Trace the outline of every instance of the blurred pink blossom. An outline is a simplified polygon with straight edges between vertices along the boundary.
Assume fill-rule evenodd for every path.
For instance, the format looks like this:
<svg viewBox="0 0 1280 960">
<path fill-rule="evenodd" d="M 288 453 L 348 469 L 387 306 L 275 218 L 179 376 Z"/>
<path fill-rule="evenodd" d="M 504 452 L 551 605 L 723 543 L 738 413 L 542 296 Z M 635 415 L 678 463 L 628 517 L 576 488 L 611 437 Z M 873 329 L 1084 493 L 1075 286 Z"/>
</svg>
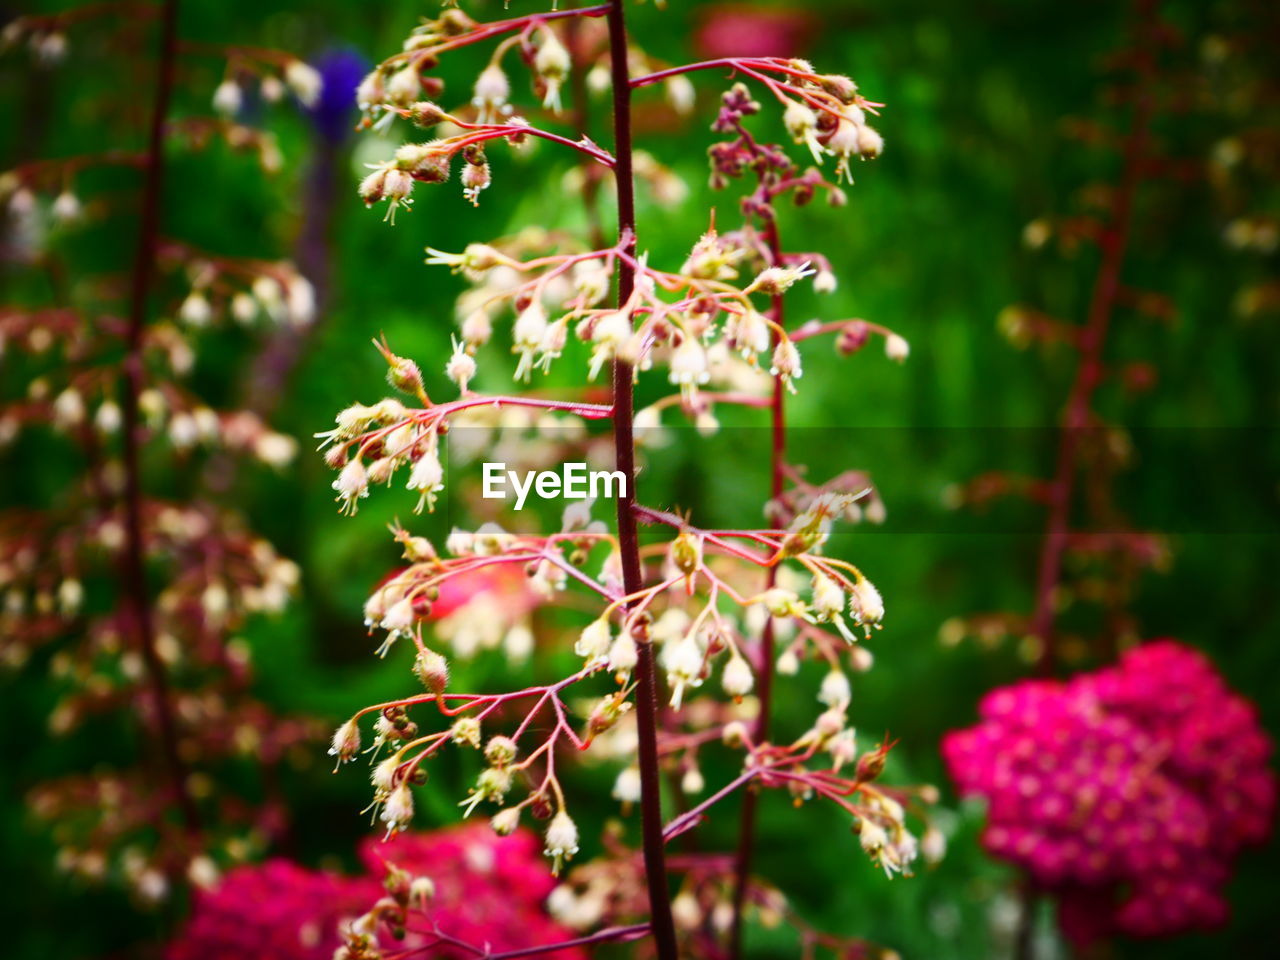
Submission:
<svg viewBox="0 0 1280 960">
<path fill-rule="evenodd" d="M 539 838 L 525 829 L 506 837 L 496 836 L 487 824 L 471 824 L 424 833 L 400 834 L 386 842 L 368 838 L 358 851 L 366 872 L 356 877 L 309 869 L 282 858 L 233 869 L 212 889 L 198 894 L 193 914 L 181 936 L 168 946 L 165 960 L 329 960 L 340 943 L 339 925 L 368 911 L 384 892 L 385 864 L 393 864 L 413 875 L 430 876 L 436 889 L 427 914 L 450 937 L 499 950 L 558 942 L 575 936 L 549 918 L 543 904 L 554 883 L 540 854 Z M 411 949 L 428 943 L 420 914 L 416 914 L 403 945 Z M 559 960 L 580 960 L 586 955 L 577 948 L 546 954 Z M 470 955 L 442 946 L 426 955 L 443 959 Z M 394 941 L 384 932 L 384 945 L 389 949 Z"/>
<path fill-rule="evenodd" d="M 700 55 L 707 58 L 730 57 L 793 57 L 803 54 L 816 25 L 811 14 L 801 11 L 734 3 L 714 5 L 702 11 L 695 36 L 695 44 Z"/>
<path fill-rule="evenodd" d="M 982 839 L 991 854 L 1026 868 L 1037 885 L 1058 895 L 1064 932 L 1079 943 L 1112 933 L 1153 936 L 1215 926 L 1225 921 L 1228 909 L 1221 892 L 1238 851 L 1269 836 L 1277 784 L 1268 764 L 1272 743 L 1259 726 L 1254 705 L 1231 692 L 1205 656 L 1177 642 L 1163 639 L 1127 651 L 1116 666 L 1077 676 L 1067 682 L 1025 681 L 990 692 L 980 704 L 978 725 L 946 735 L 941 746 L 945 761 L 962 794 L 983 796 L 989 801 L 989 821 Z"/>
</svg>

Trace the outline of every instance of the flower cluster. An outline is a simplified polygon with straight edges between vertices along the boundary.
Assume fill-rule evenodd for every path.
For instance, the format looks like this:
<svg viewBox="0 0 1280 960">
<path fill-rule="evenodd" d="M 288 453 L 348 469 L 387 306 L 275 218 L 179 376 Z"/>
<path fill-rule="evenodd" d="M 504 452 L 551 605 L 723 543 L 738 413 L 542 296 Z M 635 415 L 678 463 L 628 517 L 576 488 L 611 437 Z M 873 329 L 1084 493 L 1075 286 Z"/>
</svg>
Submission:
<svg viewBox="0 0 1280 960">
<path fill-rule="evenodd" d="M 228 77 L 256 71 L 266 100 L 288 87 L 305 103 L 319 94 L 317 73 L 292 55 L 270 50 L 184 45 L 181 67 L 177 37 L 156 27 L 157 81 L 149 127 L 122 131 L 122 147 L 103 140 L 103 116 L 148 118 L 135 108 L 117 116 L 110 92 L 77 115 L 90 123 L 66 134 L 95 143 L 92 154 L 30 160 L 0 174 L 0 202 L 7 207 L 3 244 L 32 281 L 15 283 L 0 310 L 0 453 L 29 433 L 43 452 L 40 469 L 78 474 L 46 504 L 17 493 L 0 518 L 0 656 L 6 665 L 47 667 L 53 687 L 47 724 L 53 736 L 99 737 L 102 722 L 133 722 L 139 729 L 138 757 L 114 756 L 112 765 L 39 783 L 28 794 L 33 813 L 54 828 L 60 867 L 86 880 L 122 880 L 138 900 L 153 905 L 182 884 L 207 885 L 217 878 L 218 860 L 240 861 L 277 836 L 287 812 L 274 795 L 248 805 L 221 791 L 229 767 L 258 767 L 269 784 L 280 766 L 301 762 L 318 731 L 307 719 L 276 716 L 254 696 L 250 647 L 239 635 L 253 617 L 281 613 L 298 585 L 299 569 L 212 497 L 168 500 L 156 494 L 152 465 L 198 465 L 205 450 L 242 454 L 279 469 L 291 462 L 297 445 L 252 410 L 214 410 L 189 382 L 206 329 L 225 316 L 239 325 L 307 326 L 316 312 L 313 288 L 292 263 L 213 254 L 168 236 L 160 178 L 172 141 L 199 149 L 217 134 L 274 170 L 283 162 L 273 135 L 220 117 L 171 115 L 173 84 L 200 81 L 201 69 L 184 57 L 228 62 Z M 139 17 L 131 6 L 109 3 L 17 18 L 5 27 L 5 43 L 27 42 L 47 60 L 66 48 L 68 34 L 90 20 L 101 21 L 98 40 L 114 29 L 150 30 L 162 17 Z M 84 260 L 85 237 L 104 230 L 138 238 L 131 258 Z M 96 43 L 84 47 L 86 63 L 104 50 L 127 49 L 145 55 L 140 33 L 124 44 Z M 138 172 L 137 189 L 97 174 L 104 166 Z M 213 98 L 226 115 L 238 108 L 227 80 Z M 163 487 L 180 490 L 190 485 L 165 468 Z M 32 470 L 27 453 L 5 467 Z M 115 67 L 94 61 L 98 74 Z"/>
<path fill-rule="evenodd" d="M 372 775 L 374 807 L 390 834 L 406 829 L 415 811 L 413 788 L 426 780 L 424 764 L 449 745 L 481 750 L 486 765 L 461 804 L 468 813 L 487 803 L 499 806 L 491 821 L 497 833 L 510 833 L 525 813 L 547 820 L 546 851 L 557 867 L 576 853 L 579 842 L 554 763 L 557 745 L 586 749 L 628 714 L 640 643 L 655 647 L 674 709 L 689 707 L 696 691 L 716 672 L 724 694 L 737 703 L 752 693 L 756 677 L 748 640 L 769 622 L 781 650 L 776 670 L 793 676 L 810 656 L 828 665 L 816 696 L 822 713 L 812 728 L 787 748 L 754 742 L 742 722 L 727 716 L 710 734 L 750 753 L 747 777 L 791 789 L 799 800 L 818 793 L 835 799 L 854 813 L 866 853 L 889 872 L 908 869 L 916 854 L 916 840 L 905 828 L 901 804 L 869 785 L 883 766 L 884 747 L 861 759 L 846 714 L 853 695 L 843 656 L 858 670 L 869 669 L 872 657 L 858 642 L 857 628 L 868 636 L 884 620 L 884 604 L 877 589 L 854 565 L 821 553 L 834 522 L 863 495 L 820 490 L 810 503 L 783 528 L 751 531 L 699 530 L 677 516 L 640 508 L 643 521 L 666 526 L 677 534 L 648 564 L 650 585 L 629 596 L 623 592 L 618 538 L 578 506 L 567 509 L 561 533 L 544 536 L 510 532 L 491 522 L 472 532 L 454 529 L 441 553 L 425 538 L 394 528 L 409 564 L 381 583 L 364 606 L 367 626 L 383 634 L 382 656 L 403 638 L 415 647 L 412 672 L 428 692 L 367 708 L 336 730 L 330 751 L 340 763 L 355 759 L 362 747 L 361 717 L 375 714 Z M 526 619 L 507 620 L 492 602 L 457 603 L 459 589 L 505 590 L 503 570 L 524 570 L 524 609 L 530 612 L 574 586 L 589 588 L 606 602 L 601 615 L 581 629 L 573 648 L 581 668 L 561 681 L 502 694 L 453 693 L 447 656 L 428 645 L 423 626 L 437 619 L 437 631 L 464 610 L 472 636 L 460 645 L 458 633 L 451 634 L 455 651 L 467 655 L 497 644 L 527 652 L 535 637 Z M 601 673 L 612 677 L 617 687 L 590 702 L 581 732 L 570 721 L 563 693 Z M 693 755 L 702 739 L 675 736 L 666 748 L 675 765 L 696 772 Z M 433 702 L 449 723 L 425 734 L 410 712 Z M 636 770 L 626 765 L 614 793 L 625 803 L 638 799 Z M 509 734 L 488 730 L 517 707 L 524 715 Z M 758 569 L 778 568 L 773 587 L 750 586 Z M 805 765 L 819 756 L 829 758 L 828 774 L 813 774 Z M 535 723 L 540 714 L 555 719 L 549 736 Z M 868 803 L 857 807 L 842 798 L 860 791 Z M 846 765 L 857 770 L 852 786 L 838 775 Z M 530 785 L 522 800 L 508 798 L 525 781 Z M 543 740 L 531 749 L 524 745 L 537 729 Z M 702 791 L 694 777 L 685 777 L 693 794 Z"/>
<path fill-rule="evenodd" d="M 520 945 L 531 935 L 547 943 L 564 938 L 567 932 L 551 919 L 542 905 L 553 885 L 537 861 L 537 840 L 526 830 L 502 838 L 475 826 L 400 836 L 386 844 L 363 843 L 359 853 L 364 872 L 354 877 L 308 869 L 282 858 L 232 870 L 215 886 L 199 893 L 191 920 L 166 950 L 166 960 L 329 960 L 335 956 L 373 958 L 398 935 L 403 949 L 431 949 L 431 956 L 445 958 L 470 956 L 441 938 L 487 943 L 493 951 Z M 576 960 L 584 954 L 568 948 L 553 954 L 563 960 Z"/>
<path fill-rule="evenodd" d="M 963 793 L 982 796 L 989 801 L 989 823 L 982 839 L 991 853 L 1025 867 L 1039 886 L 1060 893 L 1066 932 L 1081 941 L 1116 931 L 1138 936 L 1167 934 L 1221 923 L 1227 908 L 1221 892 L 1237 852 L 1269 835 L 1277 782 L 1267 763 L 1272 744 L 1258 725 L 1255 708 L 1231 692 L 1203 655 L 1174 641 L 1154 641 L 1128 651 L 1116 666 L 1077 676 L 1068 682 L 1026 681 L 989 693 L 981 704 L 979 725 L 947 735 L 942 748 L 949 771 Z"/>
<path fill-rule="evenodd" d="M 386 129 L 401 119 L 433 132 L 434 140 L 404 144 L 359 185 L 365 202 L 388 204 L 388 218 L 412 202 L 416 182 L 444 182 L 461 160 L 464 194 L 474 202 L 493 178 L 486 146 L 501 139 L 519 148 L 538 139 L 575 152 L 581 164 L 565 181 L 580 185 L 591 218 L 596 187 L 611 180 L 620 216 L 614 244 L 595 223 L 588 242 L 554 228 L 535 228 L 452 252 L 427 246 L 428 264 L 447 266 L 471 284 L 458 300 L 452 350 L 437 361 L 461 396 L 442 402 L 429 398 L 422 368 L 380 343 L 391 385 L 418 405 L 394 398 L 347 407 L 320 436 L 342 510 L 353 513 L 375 484 L 390 483 L 403 467 L 420 509 L 433 507 L 444 486 L 444 437 L 481 415 L 480 443 L 509 416 L 583 451 L 595 451 L 603 434 L 584 430 L 582 420 L 610 421 L 608 463 L 627 481 L 612 526 L 593 517 L 590 503 L 569 506 L 556 533 L 505 528 L 490 509 L 474 529 L 454 529 L 442 546 L 393 524 L 406 563 L 381 581 L 364 606 L 366 625 L 381 638 L 379 654 L 410 645 L 420 692 L 363 708 L 334 733 L 331 750 L 339 765 L 359 757 L 372 725 L 372 810 L 392 837 L 409 826 L 428 762 L 448 748 L 476 751 L 482 765 L 461 805 L 467 814 L 487 808 L 494 832 L 506 836 L 529 818 L 543 823 L 543 849 L 557 874 L 595 839 L 574 821 L 562 775 L 566 758 L 585 751 L 618 765 L 613 793 L 625 812 L 640 805 L 644 868 L 607 835 L 608 858 L 572 870 L 612 879 L 581 894 L 576 877 L 559 890 L 557 911 L 585 933 L 574 945 L 652 935 L 658 957 L 717 955 L 738 933 L 744 903 L 777 908 L 750 879 L 745 861 L 672 857 L 672 871 L 686 874 L 685 932 L 676 935 L 664 849 L 726 797 L 748 786 L 786 790 L 798 804 L 819 796 L 844 809 L 866 855 L 889 874 L 909 873 L 923 846 L 906 824 L 935 798 L 930 790 L 880 785 L 890 741 L 861 750 L 847 715 L 853 696 L 850 674 L 872 665 L 863 643 L 886 615 L 881 595 L 857 566 L 824 551 L 836 520 L 882 519 L 885 506 L 863 473 L 849 470 L 827 484 L 808 483 L 784 461 L 784 399 L 803 375 L 800 341 L 830 332 L 845 355 L 880 335 L 890 359 L 905 360 L 907 341 L 886 328 L 855 318 L 786 329 L 780 304 L 797 285 L 810 280 L 819 294 L 836 288 L 835 270 L 822 254 L 782 253 L 773 204 L 786 194 L 802 205 L 822 190 L 838 206 L 848 198 L 816 168 L 800 170 L 781 147 L 759 143 L 743 121 L 762 110 L 741 83 L 727 93 L 713 129 L 732 138 L 712 150 L 713 183 L 719 187 L 752 171 L 759 178 L 737 230 L 708 229 L 676 270 L 652 266 L 634 217 L 636 181 L 648 182 L 663 203 L 675 195 L 659 164 L 631 143 L 631 99 L 641 89 L 662 83 L 675 110 L 687 113 L 698 100 L 688 74 L 719 69 L 764 89 L 790 136 L 818 166 L 835 157 L 837 179 L 847 179 L 852 159 L 878 156 L 882 143 L 867 119 L 880 105 L 863 99 L 852 80 L 794 59 L 738 58 L 658 68 L 626 38 L 624 3 L 612 2 L 478 23 L 452 6 L 425 23 L 363 81 L 356 96 L 367 126 Z M 716 429 L 720 403 L 773 410 L 768 529 L 711 529 L 635 502 L 636 447 L 658 440 L 663 410 L 677 404 L 703 433 Z M 589 386 L 552 400 L 542 392 L 491 396 L 474 391 L 497 322 L 508 319 L 515 380 L 526 383 L 564 357 L 581 360 L 588 383 L 609 372 L 608 404 Z M 546 646 L 560 678 L 504 693 L 456 690 L 449 658 L 499 646 L 515 657 Z M 586 92 L 613 91 L 616 125 L 612 154 L 581 133 L 564 136 L 535 124 L 555 119 L 573 70 L 582 70 Z M 774 676 L 795 678 L 806 660 L 816 661 L 814 720 L 797 736 L 772 741 L 767 722 Z M 469 104 L 448 106 L 435 68 L 443 55 L 492 40 L 494 49 L 476 77 Z M 742 773 L 704 798 L 700 750 L 738 751 Z M 516 113 L 507 55 L 527 64 L 540 105 Z M 678 777 L 689 808 L 663 825 L 658 780 L 664 768 Z M 674 390 L 633 415 L 633 386 L 657 367 Z M 585 607 L 594 614 L 568 632 L 574 658 L 553 653 L 565 621 L 559 615 Z M 688 922 L 702 890 L 719 928 Z M 452 602 L 451 595 L 472 587 L 511 602 Z M 752 845 L 750 819 L 744 819 L 744 850 Z M 924 851 L 941 852 L 932 831 Z"/>
</svg>

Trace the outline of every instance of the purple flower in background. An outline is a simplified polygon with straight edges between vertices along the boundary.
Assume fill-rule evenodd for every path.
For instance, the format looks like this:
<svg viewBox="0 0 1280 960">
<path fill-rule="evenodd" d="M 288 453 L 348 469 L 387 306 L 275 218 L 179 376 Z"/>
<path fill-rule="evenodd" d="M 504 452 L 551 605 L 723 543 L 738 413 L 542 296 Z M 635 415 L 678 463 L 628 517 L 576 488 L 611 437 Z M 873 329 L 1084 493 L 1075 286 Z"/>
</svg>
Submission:
<svg viewBox="0 0 1280 960">
<path fill-rule="evenodd" d="M 358 85 L 370 68 L 367 59 L 352 50 L 337 50 L 324 53 L 314 61 L 314 65 L 320 72 L 323 78 L 323 89 L 318 101 L 309 111 L 318 133 L 325 140 L 333 144 L 341 143 L 353 129 L 357 117 L 353 107 L 355 91 Z"/>
</svg>

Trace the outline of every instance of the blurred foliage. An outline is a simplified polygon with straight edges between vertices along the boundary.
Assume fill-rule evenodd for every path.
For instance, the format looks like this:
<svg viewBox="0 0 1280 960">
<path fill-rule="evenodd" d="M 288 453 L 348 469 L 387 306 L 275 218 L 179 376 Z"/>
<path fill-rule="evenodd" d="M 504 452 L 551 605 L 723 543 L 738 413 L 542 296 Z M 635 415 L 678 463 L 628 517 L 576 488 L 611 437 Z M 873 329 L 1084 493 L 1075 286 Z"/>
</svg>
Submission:
<svg viewBox="0 0 1280 960">
<path fill-rule="evenodd" d="M 946 788 L 935 746 L 943 730 L 969 723 L 982 692 L 1026 673 L 1016 645 L 942 647 L 936 633 L 948 616 L 992 609 L 1028 610 L 1040 513 L 1031 505 L 1000 505 L 994 517 L 950 515 L 941 505 L 944 488 L 1000 464 L 1047 472 L 1054 424 L 1074 366 L 1067 350 L 1018 352 L 996 333 L 995 315 L 1010 302 L 1038 303 L 1073 321 L 1083 316 L 1096 257 L 1088 246 L 1069 258 L 1022 247 L 1020 233 L 1031 218 L 1072 209 L 1080 187 L 1115 170 L 1112 155 L 1063 138 L 1063 117 L 1092 114 L 1099 99 L 1098 67 L 1125 38 L 1125 4 L 851 0 L 807 5 L 819 27 L 806 54 L 822 68 L 849 72 L 867 96 L 884 101 L 885 156 L 861 167 L 846 208 L 788 211 L 782 234 L 831 253 L 841 288 L 821 304 L 804 291 L 789 299 L 791 318 L 863 316 L 897 329 L 912 342 L 911 360 L 901 369 L 874 350 L 847 360 L 812 348 L 792 413 L 800 459 L 819 479 L 851 466 L 870 469 L 889 507 L 888 523 L 838 538 L 835 546 L 873 577 L 888 602 L 887 627 L 872 640 L 876 668 L 856 681 L 853 717 L 868 744 L 886 729 L 899 740 L 887 778 L 939 782 L 956 827 L 947 861 L 910 879 L 885 880 L 858 851 L 844 818 L 817 805 L 797 812 L 782 795 L 765 799 L 758 866 L 815 926 L 884 942 L 908 957 L 982 958 L 1006 949 L 1016 879 L 978 849 L 979 811 L 958 806 Z M 573 161 L 542 145 L 522 159 L 494 150 L 494 184 L 474 211 L 452 186 L 418 189 L 416 206 L 392 228 L 360 206 L 353 185 L 378 145 L 329 142 L 300 114 L 280 130 L 287 168 L 264 188 L 239 157 L 215 148 L 198 180 L 180 153 L 167 187 L 166 228 L 212 249 L 250 256 L 309 241 L 305 218 L 332 204 L 321 280 L 329 300 L 273 413 L 275 427 L 299 438 L 305 452 L 292 470 L 242 469 L 233 491 L 260 531 L 304 568 L 304 588 L 288 615 L 250 630 L 262 695 L 285 711 L 309 711 L 336 720 L 409 684 L 404 656 L 375 661 L 359 613 L 369 589 L 398 559 L 383 527 L 394 511 L 409 516 L 409 493 L 376 495 L 354 520 L 338 517 L 325 468 L 307 440 L 348 403 L 381 397 L 384 365 L 367 340 L 384 332 L 398 353 L 419 359 L 434 390 L 449 395 L 442 371 L 459 281 L 421 262 L 425 244 L 451 250 L 529 224 L 582 228 L 581 212 L 560 186 Z M 1276 508 L 1274 315 L 1245 318 L 1232 308 L 1238 289 L 1274 270 L 1276 256 L 1236 252 L 1222 241 L 1234 208 L 1199 181 L 1146 192 L 1125 280 L 1170 295 L 1179 315 L 1169 327 L 1124 312 L 1115 323 L 1114 354 L 1156 363 L 1160 382 L 1137 399 L 1107 393 L 1099 400 L 1112 417 L 1135 427 L 1221 431 L 1223 460 L 1208 464 L 1173 453 L 1124 477 L 1124 497 L 1140 520 L 1175 527 L 1173 570 L 1144 578 L 1135 608 L 1148 636 L 1174 635 L 1211 653 L 1233 685 L 1259 703 L 1266 727 L 1280 730 Z M 114 893 L 82 889 L 54 871 L 51 843 L 25 816 L 22 794 L 43 776 L 111 753 L 64 746 L 31 725 L 51 692 L 30 669 L 3 684 L 1 840 L 9 886 L 0 909 L 7 957 L 90 957 L 131 951 L 173 918 L 138 916 Z M 127 88 L 130 111 L 147 102 L 145 64 L 135 64 L 119 86 L 101 72 L 101 42 L 80 32 L 67 68 L 37 71 L 12 53 L 0 62 L 3 162 L 94 148 L 74 138 L 114 129 L 105 106 Z M 342 50 L 369 61 L 391 52 L 432 1 L 357 4 L 318 0 L 186 2 L 181 30 L 188 39 L 277 46 L 315 59 Z M 1250 77 L 1273 97 L 1277 76 L 1265 74 L 1276 37 L 1275 13 L 1247 0 L 1181 0 L 1164 6 L 1185 39 L 1171 57 L 1189 74 L 1207 75 L 1206 37 L 1244 30 L 1260 45 L 1225 87 L 1207 109 L 1160 121 L 1166 147 L 1204 162 L 1216 143 L 1262 116 L 1260 104 L 1231 94 Z M 701 510 L 757 502 L 765 486 L 763 431 L 758 442 L 719 443 L 708 457 L 688 433 L 652 464 L 640 487 L 644 498 Z M 642 129 L 641 141 L 693 187 L 687 201 L 669 211 L 642 200 L 639 235 L 656 263 L 677 265 L 717 205 L 731 222 L 733 199 L 706 190 L 705 149 L 712 136 L 702 121 Z M 357 771 L 332 778 L 321 757 L 289 782 L 296 815 L 290 852 L 307 862 L 341 862 L 364 831 L 365 778 Z M 1157 944 L 1117 943 L 1113 956 L 1181 958 L 1252 951 L 1272 930 L 1274 846 L 1243 859 L 1231 895 L 1236 914 L 1226 931 Z M 643 4 L 634 10 L 636 39 L 662 60 L 688 60 L 702 4 L 674 2 L 665 13 Z M 209 339 L 197 376 L 218 395 L 237 396 L 247 371 L 247 341 Z M 65 465 L 4 455 L 5 501 L 34 498 L 65 480 Z M 816 672 L 781 685 L 780 727 L 810 712 Z M 456 818 L 447 768 L 422 795 L 421 825 Z M 204 112 L 217 74 L 189 76 L 178 111 Z M 776 932 L 749 931 L 756 956 L 792 957 L 795 946 Z M 481 389 L 501 387 L 508 363 L 495 345 L 481 356 Z M 459 684 L 481 686 L 506 670 L 498 655 L 459 672 Z M 728 847 L 737 825 L 722 814 L 698 835 L 706 847 Z M 476 67 L 462 56 L 442 68 L 456 97 Z M 583 795 L 607 796 L 610 770 L 582 771 Z M 1274 183 L 1231 202 L 1274 213 Z M 80 255 L 108 262 L 119 250 L 101 234 Z M 721 86 L 707 73 L 698 78 L 705 116 Z M 414 530 L 442 538 L 447 518 L 415 519 Z M 724 417 L 735 438 L 748 436 L 755 415 Z M 594 137 L 607 144 L 603 103 L 594 103 Z M 722 757 L 705 769 L 710 784 L 731 774 Z M 499 2 L 464 4 L 479 16 L 497 15 Z M 640 398 L 656 399 L 666 385 L 644 381 Z M 327 161 L 335 170 L 330 190 L 315 169 Z"/>
</svg>

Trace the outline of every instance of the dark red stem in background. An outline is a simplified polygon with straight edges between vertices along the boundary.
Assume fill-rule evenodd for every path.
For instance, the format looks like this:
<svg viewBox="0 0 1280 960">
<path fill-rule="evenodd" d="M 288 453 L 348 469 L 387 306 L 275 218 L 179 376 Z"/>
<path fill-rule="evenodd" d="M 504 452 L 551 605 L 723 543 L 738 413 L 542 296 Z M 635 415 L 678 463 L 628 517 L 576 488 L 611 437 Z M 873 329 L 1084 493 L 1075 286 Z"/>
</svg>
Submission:
<svg viewBox="0 0 1280 960">
<path fill-rule="evenodd" d="M 1085 325 L 1079 340 L 1080 358 L 1062 422 L 1054 477 L 1048 489 L 1048 518 L 1039 561 L 1031 632 L 1042 644 L 1036 667 L 1042 675 L 1053 676 L 1058 662 L 1054 624 L 1054 596 L 1061 574 L 1062 559 L 1070 529 L 1072 499 L 1078 467 L 1077 459 L 1082 432 L 1090 427 L 1092 397 L 1105 372 L 1103 350 L 1110 321 L 1121 291 L 1121 273 L 1131 230 L 1134 201 L 1144 168 L 1154 99 L 1148 83 L 1154 67 L 1153 36 L 1140 35 L 1137 42 L 1136 94 L 1129 134 L 1125 141 L 1122 172 L 1111 213 L 1100 239 L 1101 258 Z M 1154 5 L 1150 0 L 1139 0 L 1138 9 L 1143 31 L 1150 31 Z"/>
<path fill-rule="evenodd" d="M 1053 677 L 1058 669 L 1058 652 L 1055 631 L 1055 594 L 1061 577 L 1062 561 L 1069 532 L 1081 433 L 1090 427 L 1092 397 L 1105 372 L 1103 351 L 1110 322 L 1121 291 L 1121 275 L 1132 226 L 1134 202 L 1144 170 L 1154 104 L 1151 81 L 1155 68 L 1155 0 L 1136 0 L 1137 25 L 1135 44 L 1135 97 L 1129 131 L 1124 143 L 1122 171 L 1109 218 L 1100 238 L 1101 257 L 1086 321 L 1079 340 L 1080 357 L 1062 421 L 1054 476 L 1048 490 L 1048 517 L 1039 560 L 1030 635 L 1037 637 L 1041 645 L 1035 666 L 1039 675 Z M 1021 913 L 1014 949 L 1015 960 L 1032 960 L 1035 952 L 1034 925 L 1039 891 L 1028 877 L 1021 893 Z"/>
<path fill-rule="evenodd" d="M 160 42 L 155 94 L 152 106 L 138 236 L 131 281 L 122 402 L 123 467 L 126 546 L 121 573 L 124 592 L 123 607 L 128 628 L 132 630 L 143 661 L 154 706 L 161 751 L 171 779 L 173 793 L 189 832 L 200 829 L 196 805 L 187 787 L 185 767 L 178 746 L 177 728 L 170 698 L 165 667 L 156 650 L 150 593 L 146 581 L 140 454 L 141 422 L 138 399 L 144 385 L 143 341 L 150 292 L 154 279 L 164 172 L 164 139 L 175 74 L 177 0 L 164 0 L 160 21 Z"/>
<path fill-rule="evenodd" d="M 661 803 L 661 776 L 657 745 L 658 704 L 653 646 L 647 638 L 638 643 L 638 660 L 635 671 L 638 756 L 641 775 L 641 812 L 644 860 L 651 915 L 651 927 L 659 960 L 677 960 L 678 955 L 666 872 Z M 614 147 L 619 239 L 627 254 L 634 254 L 636 221 L 632 156 L 631 93 L 629 82 L 628 47 L 623 0 L 612 0 L 608 14 L 614 114 Z M 622 494 L 617 500 L 617 524 L 625 593 L 634 594 L 643 587 L 635 508 L 635 466 L 633 424 L 633 370 L 631 365 L 616 358 L 613 365 L 613 426 L 616 466 L 626 479 Z M 619 257 L 618 304 L 624 307 L 634 291 L 635 270 L 629 257 Z"/>
<path fill-rule="evenodd" d="M 735 858 L 732 920 L 730 930 L 730 958 L 742 956 L 743 916 L 755 843 L 755 834 L 759 797 L 759 789 L 749 788 L 744 794 L 740 820 L 739 840 Z M 757 692 L 759 708 L 754 735 L 755 743 L 763 743 L 769 740 L 774 670 L 776 655 L 773 617 L 768 617 L 762 630 Z M 771 497 L 776 503 L 783 493 L 785 478 L 785 387 L 781 376 L 774 376 L 771 404 Z M 770 253 L 770 265 L 781 266 L 784 259 L 776 218 L 768 222 L 765 233 Z M 783 296 L 772 297 L 771 318 L 780 327 L 785 326 Z M 772 566 L 767 571 L 766 590 L 776 584 L 777 566 Z M 781 519 L 775 511 L 771 517 L 771 527 L 778 528 Z M 777 346 L 781 337 L 774 331 L 773 344 Z"/>
</svg>

